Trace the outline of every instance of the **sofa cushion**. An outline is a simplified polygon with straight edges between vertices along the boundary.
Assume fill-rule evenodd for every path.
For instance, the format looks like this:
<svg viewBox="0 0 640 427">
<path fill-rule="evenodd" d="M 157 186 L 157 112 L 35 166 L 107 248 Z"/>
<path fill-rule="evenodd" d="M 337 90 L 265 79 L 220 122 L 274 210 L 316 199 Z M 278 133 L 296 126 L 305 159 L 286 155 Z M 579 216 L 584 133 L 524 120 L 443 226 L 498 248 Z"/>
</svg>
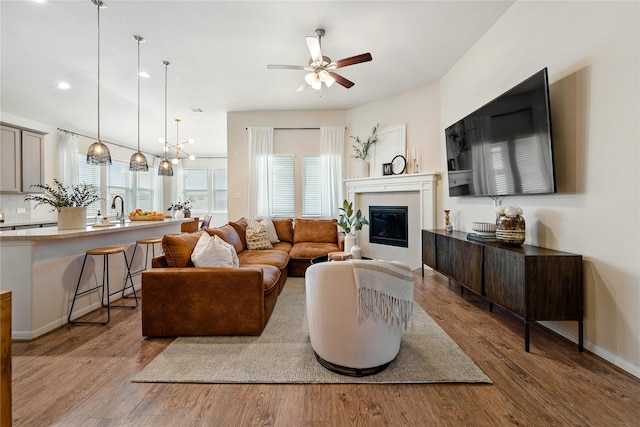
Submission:
<svg viewBox="0 0 640 427">
<path fill-rule="evenodd" d="M 243 217 L 238 220 L 234 222 L 230 221 L 229 223 L 235 230 L 239 236 L 242 247 L 239 251 L 236 246 L 236 251 L 239 253 L 246 248 L 246 229 L 248 225 L 247 219 Z"/>
<path fill-rule="evenodd" d="M 310 259 L 318 256 L 322 256 L 326 255 L 330 252 L 340 251 L 337 243 L 326 243 L 306 242 L 304 243 L 298 243 L 294 245 L 288 255 L 293 259 Z"/>
<path fill-rule="evenodd" d="M 275 249 L 289 253 L 293 245 L 290 243 L 281 241 L 273 244 L 273 249 Z"/>
<path fill-rule="evenodd" d="M 270 217 L 268 217 L 258 222 L 263 225 L 264 225 L 267 231 L 270 243 L 276 243 L 280 241 L 274 224 Z"/>
<path fill-rule="evenodd" d="M 249 265 L 241 268 L 261 270 L 263 274 L 263 278 L 264 290 L 266 296 L 273 291 L 277 286 L 279 279 L 281 275 L 281 272 L 278 268 L 271 265 Z"/>
<path fill-rule="evenodd" d="M 212 236 L 216 235 L 226 242 L 232 245 L 238 254 L 244 250 L 244 245 L 240 239 L 240 237 L 236 231 L 236 229 L 229 224 L 214 228 L 209 228 L 205 230 Z"/>
<path fill-rule="evenodd" d="M 168 266 L 174 268 L 178 268 L 193 267 L 194 265 L 191 259 L 191 255 L 199 240 L 202 231 L 194 233 L 173 235 L 165 235 L 162 240 L 162 245 Z"/>
<path fill-rule="evenodd" d="M 265 265 L 271 265 L 276 267 L 281 270 L 287 267 L 289 260 L 289 256 L 285 251 L 270 249 L 265 250 L 246 250 L 239 254 L 238 255 L 241 266 L 254 265 L 258 264 Z"/>
<path fill-rule="evenodd" d="M 199 268 L 214 267 L 239 267 L 239 263 L 237 255 L 233 246 L 226 242 L 216 235 L 212 236 L 207 233 L 202 233 L 199 240 L 191 255 L 191 259 L 195 267 Z"/>
<path fill-rule="evenodd" d="M 303 242 L 326 243 L 336 243 L 338 233 L 335 219 L 327 220 L 312 220 L 296 219 L 294 226 L 294 244 Z"/>
<path fill-rule="evenodd" d="M 283 242 L 293 243 L 293 218 L 285 218 L 283 219 L 272 219 L 272 221 L 276 230 L 279 240 Z"/>
<path fill-rule="evenodd" d="M 246 245 L 247 249 L 252 250 L 256 250 L 271 249 L 272 245 L 269 239 L 269 236 L 265 225 L 262 224 L 257 221 L 250 220 L 246 229 Z"/>
</svg>

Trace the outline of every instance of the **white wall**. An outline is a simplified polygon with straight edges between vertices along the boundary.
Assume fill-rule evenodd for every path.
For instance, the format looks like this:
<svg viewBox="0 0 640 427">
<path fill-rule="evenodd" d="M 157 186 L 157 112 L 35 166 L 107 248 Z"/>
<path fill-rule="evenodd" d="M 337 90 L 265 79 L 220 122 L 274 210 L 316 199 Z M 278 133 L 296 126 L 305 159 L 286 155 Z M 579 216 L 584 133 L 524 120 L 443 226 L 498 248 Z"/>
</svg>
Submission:
<svg viewBox="0 0 640 427">
<path fill-rule="evenodd" d="M 635 375 L 640 376 L 640 243 L 639 214 L 640 210 L 639 101 L 639 33 L 640 2 L 516 2 L 441 81 L 441 130 L 544 67 L 548 66 L 559 194 L 554 195 L 505 198 L 504 203 L 522 206 L 527 224 L 527 243 L 580 254 L 584 256 L 585 302 L 585 347 Z M 492 221 L 493 205 L 489 198 L 449 198 L 446 194 L 442 203 L 456 214 L 455 228 L 470 230 L 471 221 Z M 575 340 L 577 333 L 575 322 L 556 322 L 548 326 Z M 441 153 L 440 170 L 446 170 L 445 155 Z M 445 134 L 440 133 L 442 147 Z"/>
</svg>

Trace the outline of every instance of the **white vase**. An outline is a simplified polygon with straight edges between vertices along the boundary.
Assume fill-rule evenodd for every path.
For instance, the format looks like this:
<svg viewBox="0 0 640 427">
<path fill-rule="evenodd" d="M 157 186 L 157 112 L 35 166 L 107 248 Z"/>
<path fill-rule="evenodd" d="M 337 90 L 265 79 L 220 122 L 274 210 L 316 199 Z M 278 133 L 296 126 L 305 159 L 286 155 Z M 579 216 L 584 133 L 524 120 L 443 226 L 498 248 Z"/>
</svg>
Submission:
<svg viewBox="0 0 640 427">
<path fill-rule="evenodd" d="M 356 238 L 355 234 L 351 233 L 347 234 L 346 233 L 344 244 L 344 252 L 350 253 L 351 252 L 351 248 L 356 244 Z"/>
<path fill-rule="evenodd" d="M 353 168 L 354 175 L 356 178 L 360 178 L 369 177 L 370 169 L 369 162 L 365 160 L 358 159 L 354 159 Z"/>
<path fill-rule="evenodd" d="M 185 218 L 185 214 L 184 214 L 183 210 L 176 210 L 174 213 L 174 219 L 183 219 Z"/>
<path fill-rule="evenodd" d="M 353 259 L 361 259 L 362 257 L 362 255 L 361 248 L 356 244 L 352 246 L 350 251 L 352 260 Z"/>
<path fill-rule="evenodd" d="M 87 223 L 86 212 L 86 207 L 62 207 L 58 213 L 58 230 L 80 229 L 84 229 Z"/>
</svg>

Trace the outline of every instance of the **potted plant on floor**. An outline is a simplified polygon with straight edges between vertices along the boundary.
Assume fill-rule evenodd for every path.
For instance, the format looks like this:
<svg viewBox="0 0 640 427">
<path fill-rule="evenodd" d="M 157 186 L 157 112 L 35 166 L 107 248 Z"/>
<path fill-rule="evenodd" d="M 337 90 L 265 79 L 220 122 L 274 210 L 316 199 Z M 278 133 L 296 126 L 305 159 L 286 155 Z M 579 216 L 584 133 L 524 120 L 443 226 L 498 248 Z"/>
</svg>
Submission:
<svg viewBox="0 0 640 427">
<path fill-rule="evenodd" d="M 360 231 L 363 226 L 369 224 L 365 216 L 362 214 L 359 208 L 354 215 L 353 204 L 345 199 L 342 207 L 338 209 L 342 212 L 340 215 L 338 221 L 333 223 L 343 229 L 346 235 L 345 237 L 344 250 L 346 252 L 351 252 L 351 248 L 357 245 L 357 241 L 355 233 L 356 231 Z"/>
<path fill-rule="evenodd" d="M 46 184 L 37 184 L 30 186 L 44 190 L 42 194 L 30 194 L 25 196 L 24 200 L 37 202 L 35 207 L 45 204 L 51 206 L 54 210 L 58 212 L 58 230 L 86 228 L 86 207 L 100 199 L 99 190 L 94 186 L 83 183 L 77 185 L 65 186 L 55 178 L 53 186 Z"/>
</svg>

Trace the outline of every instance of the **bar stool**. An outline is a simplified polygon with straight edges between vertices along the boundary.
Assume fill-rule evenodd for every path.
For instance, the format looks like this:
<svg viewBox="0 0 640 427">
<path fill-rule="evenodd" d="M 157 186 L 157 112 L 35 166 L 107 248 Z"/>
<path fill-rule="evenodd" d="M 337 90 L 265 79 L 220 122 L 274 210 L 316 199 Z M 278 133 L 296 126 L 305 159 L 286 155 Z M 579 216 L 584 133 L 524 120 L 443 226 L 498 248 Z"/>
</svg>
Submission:
<svg viewBox="0 0 640 427">
<path fill-rule="evenodd" d="M 151 245 L 152 253 L 152 257 L 155 257 L 155 244 L 162 243 L 162 237 L 158 238 L 138 239 L 135 244 L 133 253 L 131 259 L 131 266 L 133 266 L 133 263 L 138 246 L 146 245 L 145 252 L 145 256 L 144 269 L 139 270 L 131 273 L 132 276 L 139 274 L 147 270 L 148 261 L 149 245 Z"/>
<path fill-rule="evenodd" d="M 110 308 L 130 308 L 135 309 L 138 305 L 138 300 L 131 276 L 130 266 L 126 256 L 125 246 L 117 246 L 113 247 L 109 247 L 93 248 L 86 251 L 84 258 L 82 267 L 68 317 L 68 323 L 73 324 L 106 325 L 110 320 Z M 71 320 L 74 306 L 77 298 L 94 291 L 101 291 L 100 298 L 101 306 L 107 308 L 107 318 L 105 322 L 79 321 Z M 92 288 L 79 292 L 83 272 L 88 256 L 103 256 L 103 266 L 102 283 Z M 111 293 L 109 286 L 109 255 L 112 255 L 122 253 L 125 261 L 127 271 L 122 290 Z M 113 305 L 109 302 L 111 296 L 121 292 L 124 299 L 125 297 L 125 292 L 128 287 L 132 288 L 135 301 L 135 306 L 129 305 Z M 131 284 L 127 287 L 127 279 Z"/>
</svg>

